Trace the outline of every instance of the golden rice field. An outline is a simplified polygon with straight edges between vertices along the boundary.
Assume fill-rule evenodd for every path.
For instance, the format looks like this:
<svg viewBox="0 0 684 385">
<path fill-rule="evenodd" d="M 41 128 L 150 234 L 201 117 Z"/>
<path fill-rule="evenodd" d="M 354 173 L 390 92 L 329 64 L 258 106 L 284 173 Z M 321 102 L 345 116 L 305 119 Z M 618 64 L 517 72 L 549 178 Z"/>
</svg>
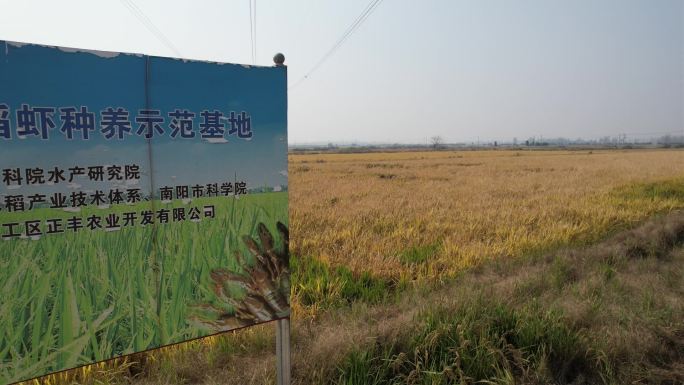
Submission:
<svg viewBox="0 0 684 385">
<path fill-rule="evenodd" d="M 439 278 L 449 276 L 481 261 L 495 257 L 522 256 L 562 245 L 596 241 L 610 232 L 633 225 L 656 212 L 668 211 L 680 204 L 674 195 L 671 199 L 655 190 L 650 197 L 648 183 L 677 180 L 684 181 L 684 150 L 658 150 L 588 151 L 453 151 L 290 155 L 290 217 L 293 254 L 317 257 L 333 265 L 346 265 L 356 272 L 369 270 L 374 274 L 402 279 L 418 277 Z"/>
</svg>

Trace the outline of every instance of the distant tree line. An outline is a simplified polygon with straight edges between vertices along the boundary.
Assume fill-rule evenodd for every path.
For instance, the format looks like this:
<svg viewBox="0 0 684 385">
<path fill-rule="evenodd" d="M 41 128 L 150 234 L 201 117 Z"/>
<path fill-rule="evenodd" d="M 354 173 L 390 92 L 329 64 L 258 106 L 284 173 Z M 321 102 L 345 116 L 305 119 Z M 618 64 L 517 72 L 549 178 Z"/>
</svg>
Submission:
<svg viewBox="0 0 684 385">
<path fill-rule="evenodd" d="M 486 148 L 511 147 L 520 148 L 529 147 L 533 148 L 542 147 L 579 147 L 584 146 L 614 148 L 649 147 L 663 147 L 667 148 L 678 147 L 684 147 L 684 132 L 681 136 L 671 134 L 649 137 L 630 136 L 626 134 L 621 134 L 613 136 L 605 136 L 595 139 L 577 138 L 573 139 L 561 137 L 554 138 L 532 137 L 519 141 L 516 137 L 509 141 L 501 140 L 453 143 L 448 143 L 442 136 L 436 135 L 431 137 L 422 144 L 401 144 L 397 143 L 377 144 L 366 144 L 362 143 L 340 144 L 331 142 L 322 144 L 298 145 L 289 146 L 291 151 L 318 152 L 362 152 L 392 150 L 416 150 L 427 149 L 436 150 L 466 148 Z"/>
</svg>

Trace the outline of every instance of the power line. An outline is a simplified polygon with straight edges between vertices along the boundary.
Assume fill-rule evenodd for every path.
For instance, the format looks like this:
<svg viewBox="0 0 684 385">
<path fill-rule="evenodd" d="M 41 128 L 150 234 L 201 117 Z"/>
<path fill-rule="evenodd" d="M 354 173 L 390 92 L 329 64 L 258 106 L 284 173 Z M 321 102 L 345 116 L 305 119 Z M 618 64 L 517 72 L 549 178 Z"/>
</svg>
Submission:
<svg viewBox="0 0 684 385">
<path fill-rule="evenodd" d="M 123 5 L 156 37 L 159 41 L 176 54 L 176 56 L 180 57 L 184 56 L 182 54 L 170 40 L 166 37 L 162 31 L 157 28 L 151 20 L 147 17 L 143 11 L 139 8 L 130 0 L 120 0 Z"/>
<path fill-rule="evenodd" d="M 370 2 L 363 11 L 347 29 L 334 45 L 319 60 L 305 75 L 288 88 L 293 89 L 305 80 L 339 49 L 346 41 L 361 25 L 372 13 L 383 0 L 371 0 Z"/>
<path fill-rule="evenodd" d="M 367 18 L 382 0 L 372 0 L 363 11 L 345 31 L 342 36 L 324 56 L 301 78 L 289 88 L 293 89 L 305 80 L 315 71 L 330 57 L 339 49 L 342 45 L 358 28 Z"/>
<path fill-rule="evenodd" d="M 257 54 L 257 4 L 257 0 L 254 0 L 254 64 L 256 64 Z"/>
<path fill-rule="evenodd" d="M 249 15 L 250 31 L 251 53 L 252 64 L 255 64 L 255 41 L 254 34 L 253 19 L 252 0 L 248 0 L 249 2 Z"/>
<path fill-rule="evenodd" d="M 128 0 L 121 0 L 122 4 L 127 7 L 130 12 L 140 20 L 145 27 L 161 42 L 171 50 L 178 56 L 182 56 L 182 54 L 170 40 L 164 35 L 145 14 L 142 10 L 135 5 L 132 1 Z"/>
</svg>

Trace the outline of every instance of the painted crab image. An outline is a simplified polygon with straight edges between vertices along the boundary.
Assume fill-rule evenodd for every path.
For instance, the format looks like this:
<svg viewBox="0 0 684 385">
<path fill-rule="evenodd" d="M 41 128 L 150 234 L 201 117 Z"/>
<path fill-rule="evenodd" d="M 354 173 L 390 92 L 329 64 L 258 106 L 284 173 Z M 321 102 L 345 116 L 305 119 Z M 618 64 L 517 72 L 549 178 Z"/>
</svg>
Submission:
<svg viewBox="0 0 684 385">
<path fill-rule="evenodd" d="M 248 264 L 244 256 L 238 250 L 234 254 L 242 270 L 242 274 L 223 268 L 218 268 L 211 271 L 211 287 L 221 306 L 207 303 L 197 304 L 192 307 L 196 314 L 190 317 L 191 323 L 214 332 L 226 331 L 280 318 L 288 317 L 290 313 L 289 298 L 290 287 L 289 260 L 289 229 L 279 221 L 276 226 L 282 240 L 283 247 L 276 251 L 273 236 L 262 222 L 258 226 L 259 243 L 249 236 L 244 236 L 242 240 L 255 260 L 253 265 Z M 235 294 L 235 286 L 242 292 L 238 295 Z M 234 309 L 227 312 L 224 307 Z"/>
</svg>

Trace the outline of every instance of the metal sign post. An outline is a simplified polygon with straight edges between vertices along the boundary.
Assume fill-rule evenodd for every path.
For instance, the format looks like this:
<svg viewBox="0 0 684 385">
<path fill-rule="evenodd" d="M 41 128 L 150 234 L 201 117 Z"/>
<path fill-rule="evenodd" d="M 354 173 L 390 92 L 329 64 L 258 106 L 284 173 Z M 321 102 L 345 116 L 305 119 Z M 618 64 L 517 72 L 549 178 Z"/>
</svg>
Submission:
<svg viewBox="0 0 684 385">
<path fill-rule="evenodd" d="M 277 371 L 277 385 L 291 385 L 291 366 L 290 343 L 290 319 L 287 318 L 276 320 L 276 349 Z M 285 57 L 282 53 L 277 53 L 273 59 L 274 62 L 277 67 L 284 67 Z"/>
<path fill-rule="evenodd" d="M 276 345 L 277 367 L 277 385 L 291 385 L 290 339 L 290 319 L 288 318 L 276 320 Z"/>
</svg>

